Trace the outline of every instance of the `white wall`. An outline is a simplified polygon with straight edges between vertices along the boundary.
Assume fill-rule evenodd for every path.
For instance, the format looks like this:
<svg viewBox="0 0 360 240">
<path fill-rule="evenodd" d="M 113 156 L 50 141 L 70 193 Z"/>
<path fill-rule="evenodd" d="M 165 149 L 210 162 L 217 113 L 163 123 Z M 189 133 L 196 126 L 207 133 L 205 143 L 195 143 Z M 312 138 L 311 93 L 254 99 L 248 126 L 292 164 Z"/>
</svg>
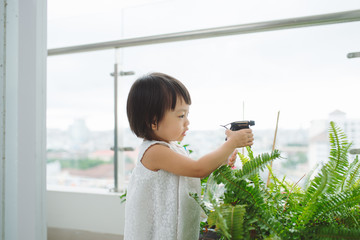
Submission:
<svg viewBox="0 0 360 240">
<path fill-rule="evenodd" d="M 103 193 L 75 192 L 56 190 L 47 190 L 47 221 L 48 227 L 67 229 L 81 230 L 100 233 L 106 233 L 110 234 L 123 235 L 124 231 L 124 211 L 125 203 L 121 203 L 120 195 L 115 193 Z"/>
<path fill-rule="evenodd" d="M 0 152 L 0 194 L 1 198 L 0 203 L 0 240 L 45 240 L 47 236 L 45 213 L 45 201 L 46 177 L 45 173 L 46 131 L 46 63 L 47 52 L 46 37 L 46 0 L 0 0 L 0 141 L 1 145 Z"/>
</svg>

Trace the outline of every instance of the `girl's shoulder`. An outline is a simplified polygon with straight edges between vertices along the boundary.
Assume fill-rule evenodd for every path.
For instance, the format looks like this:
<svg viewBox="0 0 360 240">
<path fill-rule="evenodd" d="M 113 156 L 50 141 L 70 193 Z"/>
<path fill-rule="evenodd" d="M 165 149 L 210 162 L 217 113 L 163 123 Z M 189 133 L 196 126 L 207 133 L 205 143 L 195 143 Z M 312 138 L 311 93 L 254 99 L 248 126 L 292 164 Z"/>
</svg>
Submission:
<svg viewBox="0 0 360 240">
<path fill-rule="evenodd" d="M 183 147 L 178 143 L 174 141 L 175 142 L 169 142 L 150 140 L 144 140 L 140 146 L 139 150 L 138 161 L 142 162 L 141 161 L 143 158 L 146 152 L 151 148 L 151 149 L 156 151 L 156 147 L 160 145 L 163 146 L 164 146 L 177 153 L 185 156 L 189 156 L 189 155 L 185 148 Z"/>
<path fill-rule="evenodd" d="M 139 152 L 138 156 L 137 163 L 140 169 L 144 168 L 154 173 L 158 173 L 159 168 L 154 166 L 153 167 L 154 161 L 154 160 L 163 159 L 161 152 L 162 152 L 162 149 L 166 148 L 173 152 L 177 152 L 179 153 L 178 147 L 173 142 L 169 142 L 152 140 L 144 140 L 140 146 L 139 148 Z"/>
<path fill-rule="evenodd" d="M 141 144 L 140 148 L 142 148 L 146 149 L 153 145 L 159 144 L 162 145 L 169 147 L 171 146 L 171 144 L 164 141 L 150 140 L 143 140 L 142 144 Z"/>
<path fill-rule="evenodd" d="M 141 145 L 139 149 L 139 160 L 142 159 L 143 156 L 147 150 L 151 147 L 155 145 L 162 145 L 169 148 L 174 151 L 178 153 L 180 153 L 184 155 L 188 155 L 186 151 L 181 145 L 174 141 L 175 142 L 169 142 L 153 140 L 144 140 Z"/>
<path fill-rule="evenodd" d="M 147 140 L 143 140 L 143 141 L 139 148 L 138 160 L 140 161 L 143 157 L 143 156 L 147 150 L 151 147 L 155 145 L 161 145 L 165 146 L 169 148 L 171 148 L 171 145 L 168 143 L 163 141 Z"/>
</svg>

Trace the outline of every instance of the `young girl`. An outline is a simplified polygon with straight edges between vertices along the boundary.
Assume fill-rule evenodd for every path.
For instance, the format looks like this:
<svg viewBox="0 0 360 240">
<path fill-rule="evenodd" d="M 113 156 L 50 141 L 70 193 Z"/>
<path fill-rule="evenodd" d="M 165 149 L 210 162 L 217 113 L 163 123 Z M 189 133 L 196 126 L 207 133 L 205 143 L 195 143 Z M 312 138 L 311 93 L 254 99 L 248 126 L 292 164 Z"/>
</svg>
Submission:
<svg viewBox="0 0 360 240">
<path fill-rule="evenodd" d="M 226 164 L 230 155 L 236 148 L 253 145 L 253 135 L 251 129 L 236 131 L 225 130 L 227 139 L 219 148 L 195 161 L 189 157 L 185 149 L 178 143 L 185 137 L 189 124 L 188 115 L 191 102 L 190 96 L 184 85 L 173 77 L 160 73 L 153 73 L 142 77 L 134 83 L 128 95 L 127 112 L 131 130 L 139 137 L 145 139 L 140 147 L 137 165 L 133 171 L 127 192 L 127 197 L 125 211 L 125 229 L 124 234 L 125 240 L 194 240 L 199 238 L 200 208 L 194 199 L 188 193 L 196 193 L 200 196 L 200 179 L 207 176 L 221 165 Z"/>
</svg>

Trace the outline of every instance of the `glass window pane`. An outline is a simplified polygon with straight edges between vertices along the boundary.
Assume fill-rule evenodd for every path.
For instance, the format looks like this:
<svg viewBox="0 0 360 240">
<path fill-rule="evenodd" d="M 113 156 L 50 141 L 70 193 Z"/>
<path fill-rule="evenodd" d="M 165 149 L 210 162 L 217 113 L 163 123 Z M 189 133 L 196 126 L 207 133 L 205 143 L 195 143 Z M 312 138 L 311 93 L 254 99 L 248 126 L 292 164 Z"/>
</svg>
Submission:
<svg viewBox="0 0 360 240">
<path fill-rule="evenodd" d="M 109 188 L 113 187 L 113 153 L 111 149 L 114 137 L 113 133 L 114 119 L 113 114 L 114 110 L 113 79 L 110 75 L 114 67 L 114 50 L 48 57 L 47 95 L 47 127 L 48 131 L 47 142 L 47 180 L 48 186 L 54 185 L 84 187 L 92 187 Z"/>
<path fill-rule="evenodd" d="M 192 156 L 196 158 L 212 150 L 224 140 L 222 125 L 236 120 L 251 119 L 256 121 L 254 128 L 256 142 L 253 148 L 256 152 L 269 151 L 272 145 L 277 112 L 281 110 L 277 146 L 290 160 L 279 167 L 284 174 L 295 164 L 300 171 L 305 171 L 326 157 L 328 145 L 322 145 L 330 113 L 338 113 L 337 117 L 356 148 L 360 145 L 359 114 L 356 110 L 358 59 L 346 59 L 346 53 L 359 51 L 359 22 L 216 38 L 127 48 L 119 51 L 120 63 L 119 70 L 134 71 L 136 75 L 119 77 L 119 147 L 135 147 L 135 151 L 121 152 L 119 156 L 121 179 L 127 180 L 132 169 L 135 165 L 139 140 L 129 131 L 125 109 L 126 97 L 132 83 L 138 76 L 153 71 L 165 72 L 178 78 L 185 83 L 192 95 L 193 103 L 191 107 L 191 131 L 183 143 L 189 143 L 194 150 Z M 190 0 L 181 1 L 135 0 L 115 1 L 69 1 L 49 0 L 48 47 L 52 48 L 191 30 L 265 21 L 360 9 L 359 1 L 354 0 L 336 1 L 276 1 L 243 2 L 234 0 L 225 2 L 200 0 L 195 2 Z M 48 65 L 48 184 L 57 184 L 107 187 L 114 185 L 105 173 L 95 181 L 81 178 L 78 171 L 78 180 L 69 180 L 74 171 L 63 171 L 60 167 L 83 168 L 78 160 L 86 156 L 91 159 L 107 153 L 111 162 L 113 156 L 109 150 L 113 145 L 113 79 L 109 74 L 113 72 L 114 50 L 50 57 Z M 72 159 L 74 163 L 60 161 L 56 159 Z M 94 150 L 100 153 L 90 155 Z M 95 167 L 99 162 L 93 161 Z M 300 173 L 289 173 L 296 176 Z"/>
<path fill-rule="evenodd" d="M 360 73 L 359 59 L 347 59 L 347 53 L 360 50 L 360 23 L 350 23 L 277 31 L 190 41 L 129 48 L 123 50 L 124 68 L 135 71 L 137 76 L 154 71 L 166 72 L 184 82 L 191 94 L 193 103 L 190 109 L 190 131 L 183 144 L 188 143 L 194 150 L 193 157 L 196 158 L 212 150 L 220 143 L 224 141 L 223 129 L 220 125 L 243 119 L 255 120 L 256 124 L 253 128 L 255 136 L 253 150 L 257 153 L 271 150 L 278 111 L 280 111 L 279 129 L 276 146 L 288 158 L 277 165 L 277 171 L 297 180 L 318 162 L 327 160 L 328 153 L 327 136 L 328 120 L 336 120 L 346 131 L 355 147 L 360 147 L 359 129 L 360 113 L 357 109 L 359 85 L 358 77 Z M 125 81 L 121 95 L 125 98 L 131 85 L 131 81 Z M 357 128 L 350 128 L 352 121 L 356 123 Z"/>
<path fill-rule="evenodd" d="M 360 9 L 360 3 L 355 0 L 346 0 L 341 2 L 334 0 L 322 0 L 318 1 L 304 0 L 295 0 L 291 1 L 283 0 L 271 1 L 267 0 L 249 1 L 229 0 L 223 1 L 195 0 L 173 0 L 171 1 L 162 1 L 139 5 L 134 7 L 124 8 L 123 36 L 127 38 L 131 37 L 146 36 L 209 28 L 232 25 L 251 23 L 291 18 L 354 10 Z M 146 24 L 143 23 L 146 18 Z"/>
<path fill-rule="evenodd" d="M 290 1 L 286 0 L 268 1 L 270 0 L 247 1 L 232 0 L 220 1 L 198 0 L 124 0 L 120 1 L 116 0 L 48 0 L 48 47 L 51 48 L 117 40 L 123 38 L 128 38 L 169 33 L 222 26 L 242 24 L 322 14 L 360 9 L 360 2 L 356 0 L 319 0 L 315 1 L 309 0 L 296 0 Z"/>
</svg>

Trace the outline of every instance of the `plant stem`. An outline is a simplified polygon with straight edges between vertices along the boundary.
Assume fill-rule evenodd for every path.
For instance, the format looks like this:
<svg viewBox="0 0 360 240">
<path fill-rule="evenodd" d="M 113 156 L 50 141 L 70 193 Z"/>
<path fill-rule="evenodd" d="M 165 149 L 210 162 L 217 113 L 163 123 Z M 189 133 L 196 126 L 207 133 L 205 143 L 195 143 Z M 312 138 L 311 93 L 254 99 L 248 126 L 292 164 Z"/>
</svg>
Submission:
<svg viewBox="0 0 360 240">
<path fill-rule="evenodd" d="M 284 205 L 283 212 L 285 211 L 285 208 L 288 201 L 289 197 L 291 194 L 296 185 L 307 175 L 305 173 L 295 184 L 290 191 L 288 195 Z"/>
<path fill-rule="evenodd" d="M 273 152 L 275 148 L 276 138 L 277 134 L 278 126 L 280 111 L 278 111 L 276 125 L 274 137 L 272 149 Z M 270 183 L 270 172 L 269 172 L 267 180 L 267 184 L 266 186 L 268 187 Z M 271 168 L 272 166 L 272 161 L 270 164 Z"/>
</svg>

